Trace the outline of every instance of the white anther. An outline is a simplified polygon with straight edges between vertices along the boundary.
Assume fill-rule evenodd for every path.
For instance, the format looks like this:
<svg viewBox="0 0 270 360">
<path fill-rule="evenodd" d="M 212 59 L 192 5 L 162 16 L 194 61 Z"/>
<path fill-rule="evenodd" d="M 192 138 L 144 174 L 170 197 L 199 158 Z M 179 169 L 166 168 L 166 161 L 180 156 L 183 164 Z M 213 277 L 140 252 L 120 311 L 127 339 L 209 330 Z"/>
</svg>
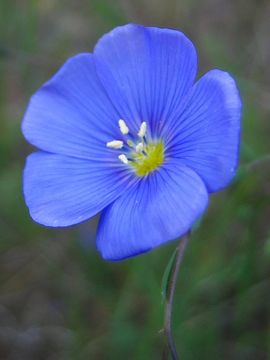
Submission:
<svg viewBox="0 0 270 360">
<path fill-rule="evenodd" d="M 120 119 L 118 122 L 120 130 L 123 135 L 127 135 L 129 133 L 129 129 L 124 120 Z"/>
<path fill-rule="evenodd" d="M 139 133 L 138 131 L 138 136 L 142 138 L 145 136 L 146 132 L 147 126 L 146 122 L 142 122 L 140 126 Z"/>
<path fill-rule="evenodd" d="M 144 148 L 144 144 L 141 142 L 137 144 L 135 148 L 136 152 L 142 152 Z"/>
<path fill-rule="evenodd" d="M 117 149 L 121 149 L 123 146 L 123 141 L 115 140 L 112 141 L 108 142 L 107 141 L 106 145 L 108 148 Z"/>
<path fill-rule="evenodd" d="M 124 164 L 128 164 L 129 162 L 125 154 L 120 154 L 118 157 L 120 161 L 124 163 Z"/>
<path fill-rule="evenodd" d="M 133 146 L 134 148 L 134 144 L 131 140 L 127 140 L 127 142 L 128 146 L 132 148 Z"/>
</svg>

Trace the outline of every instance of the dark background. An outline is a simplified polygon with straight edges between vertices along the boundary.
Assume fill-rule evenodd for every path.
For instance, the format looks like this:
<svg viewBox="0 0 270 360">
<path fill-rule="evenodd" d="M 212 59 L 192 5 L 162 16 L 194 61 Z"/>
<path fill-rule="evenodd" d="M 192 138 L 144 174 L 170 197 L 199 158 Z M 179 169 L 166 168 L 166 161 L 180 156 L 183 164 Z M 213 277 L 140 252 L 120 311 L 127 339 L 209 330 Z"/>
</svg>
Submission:
<svg viewBox="0 0 270 360">
<path fill-rule="evenodd" d="M 174 332 L 183 360 L 220 359 L 251 360 L 270 359 L 270 158 L 266 156 L 270 151 L 269 139 L 270 135 L 270 2 L 261 0 L 182 0 L 133 0 L 45 1 L 0 0 L 0 359 L 16 360 L 63 359 L 161 359 L 163 308 L 161 297 L 161 280 L 164 269 L 177 243 L 170 243 L 148 254 L 119 263 L 105 263 L 95 249 L 95 220 L 70 229 L 47 229 L 32 222 L 23 201 L 21 183 L 25 156 L 33 150 L 23 139 L 20 130 L 21 120 L 30 95 L 48 79 L 68 57 L 79 52 L 91 51 L 98 38 L 115 26 L 130 22 L 181 29 L 191 38 L 198 50 L 200 75 L 214 67 L 227 70 L 237 79 L 244 103 L 243 124 L 240 168 L 236 179 L 226 191 L 212 196 L 211 204 L 199 227 L 194 233 L 181 269 L 174 307 Z"/>
</svg>

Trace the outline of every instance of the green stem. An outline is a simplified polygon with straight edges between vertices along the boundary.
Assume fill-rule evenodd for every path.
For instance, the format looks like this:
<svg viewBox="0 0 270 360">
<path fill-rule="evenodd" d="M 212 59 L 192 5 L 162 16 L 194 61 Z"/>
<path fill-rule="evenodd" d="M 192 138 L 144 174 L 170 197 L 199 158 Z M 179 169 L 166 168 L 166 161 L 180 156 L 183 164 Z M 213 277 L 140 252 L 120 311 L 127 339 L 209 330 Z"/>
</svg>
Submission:
<svg viewBox="0 0 270 360">
<path fill-rule="evenodd" d="M 167 344 L 172 360 L 179 360 L 179 358 L 173 336 L 172 331 L 172 313 L 174 296 L 177 282 L 177 279 L 180 267 L 185 251 L 185 250 L 190 238 L 190 233 L 188 233 L 182 238 L 181 238 L 179 243 L 176 249 L 176 254 L 174 264 L 172 270 L 165 303 L 164 327 L 164 333 L 166 338 Z"/>
</svg>

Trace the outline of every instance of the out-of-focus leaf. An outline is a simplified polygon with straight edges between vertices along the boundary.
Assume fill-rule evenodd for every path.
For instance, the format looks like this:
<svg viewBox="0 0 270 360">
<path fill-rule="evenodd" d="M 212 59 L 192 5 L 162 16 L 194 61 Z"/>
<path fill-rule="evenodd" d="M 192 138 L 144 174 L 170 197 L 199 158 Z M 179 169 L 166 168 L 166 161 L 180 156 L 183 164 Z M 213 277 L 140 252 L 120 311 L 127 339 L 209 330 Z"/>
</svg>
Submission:
<svg viewBox="0 0 270 360">
<path fill-rule="evenodd" d="M 173 267 L 175 263 L 176 255 L 176 249 L 175 249 L 166 267 L 162 278 L 161 291 L 163 302 L 165 302 L 166 298 L 167 298 L 169 286 L 171 278 Z"/>
</svg>

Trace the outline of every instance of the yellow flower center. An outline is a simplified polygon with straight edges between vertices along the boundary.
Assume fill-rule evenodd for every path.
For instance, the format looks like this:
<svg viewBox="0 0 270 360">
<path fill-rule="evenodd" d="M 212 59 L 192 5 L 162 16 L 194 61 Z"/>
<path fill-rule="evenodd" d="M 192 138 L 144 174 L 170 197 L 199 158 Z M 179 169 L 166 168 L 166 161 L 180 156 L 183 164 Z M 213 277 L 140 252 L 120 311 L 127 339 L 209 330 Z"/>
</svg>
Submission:
<svg viewBox="0 0 270 360">
<path fill-rule="evenodd" d="M 118 122 L 120 131 L 126 139 L 120 140 L 113 140 L 106 143 L 106 146 L 111 149 L 120 150 L 122 152 L 118 155 L 118 159 L 125 165 L 131 166 L 135 171 L 136 175 L 142 177 L 147 175 L 157 169 L 164 161 L 164 147 L 163 142 L 148 142 L 146 137 L 147 127 L 147 122 L 142 122 L 136 137 L 129 133 L 129 129 L 126 123 L 122 118 Z"/>
<path fill-rule="evenodd" d="M 145 144 L 144 151 L 142 152 L 133 152 L 132 155 L 132 160 L 134 160 L 135 161 L 130 161 L 130 165 L 134 168 L 137 175 L 140 176 L 145 176 L 149 174 L 151 172 L 155 170 L 161 165 L 163 164 L 164 160 L 164 147 L 162 142 L 157 142 L 159 143 L 150 143 L 146 145 Z"/>
</svg>

